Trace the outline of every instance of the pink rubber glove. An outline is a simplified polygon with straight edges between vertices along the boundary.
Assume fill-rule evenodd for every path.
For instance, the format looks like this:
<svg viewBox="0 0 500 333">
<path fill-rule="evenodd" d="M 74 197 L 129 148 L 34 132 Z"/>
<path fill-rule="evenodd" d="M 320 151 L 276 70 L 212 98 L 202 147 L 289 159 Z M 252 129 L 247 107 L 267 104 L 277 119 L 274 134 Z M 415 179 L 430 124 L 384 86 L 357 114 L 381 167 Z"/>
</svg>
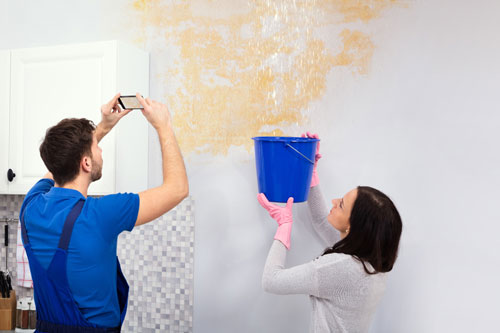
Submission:
<svg viewBox="0 0 500 333">
<path fill-rule="evenodd" d="M 287 249 L 290 249 L 290 238 L 293 220 L 292 212 L 293 198 L 291 197 L 289 198 L 285 207 L 282 207 L 275 204 L 270 203 L 264 194 L 260 193 L 257 198 L 262 207 L 266 209 L 269 213 L 272 218 L 277 221 L 278 225 L 279 225 L 276 233 L 274 237 L 275 240 L 278 240 L 284 244 Z"/>
<path fill-rule="evenodd" d="M 318 161 L 322 156 L 323 155 L 319 154 L 320 143 L 318 140 L 316 148 L 315 161 L 315 163 L 313 169 L 312 177 L 310 187 L 313 187 L 318 185 L 319 183 L 319 179 L 317 171 L 317 167 Z M 302 137 L 313 138 L 320 140 L 318 134 L 312 134 L 309 132 L 305 133 L 307 134 L 302 134 L 301 138 Z"/>
</svg>

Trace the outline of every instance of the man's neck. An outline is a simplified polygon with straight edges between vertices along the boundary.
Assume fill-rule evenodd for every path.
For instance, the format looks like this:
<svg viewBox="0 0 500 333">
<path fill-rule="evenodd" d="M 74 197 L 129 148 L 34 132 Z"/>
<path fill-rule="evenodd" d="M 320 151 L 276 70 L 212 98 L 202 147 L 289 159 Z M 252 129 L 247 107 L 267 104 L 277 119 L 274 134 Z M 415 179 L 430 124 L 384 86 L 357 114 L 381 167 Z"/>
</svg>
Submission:
<svg viewBox="0 0 500 333">
<path fill-rule="evenodd" d="M 59 186 L 56 182 L 55 186 L 58 187 L 76 190 L 77 191 L 81 193 L 86 199 L 87 197 L 88 188 L 90 184 L 89 180 L 84 179 L 81 177 L 77 177 L 77 178 L 70 182 L 65 183 L 63 186 Z"/>
</svg>

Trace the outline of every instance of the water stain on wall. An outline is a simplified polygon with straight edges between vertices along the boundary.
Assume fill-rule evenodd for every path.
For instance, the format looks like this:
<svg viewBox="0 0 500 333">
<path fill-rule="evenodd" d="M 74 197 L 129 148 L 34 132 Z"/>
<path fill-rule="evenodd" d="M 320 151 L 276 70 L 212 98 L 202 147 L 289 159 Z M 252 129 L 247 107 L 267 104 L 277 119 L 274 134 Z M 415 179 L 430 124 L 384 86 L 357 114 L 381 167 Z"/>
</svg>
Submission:
<svg viewBox="0 0 500 333">
<path fill-rule="evenodd" d="M 280 0 L 250 1 L 228 0 L 211 1 L 207 0 L 189 1 L 135 0 L 132 6 L 134 14 L 140 21 L 138 42 L 149 44 L 150 48 L 176 50 L 176 65 L 158 74 L 163 81 L 175 81 L 175 92 L 165 96 L 170 108 L 182 112 L 175 112 L 174 123 L 181 148 L 185 154 L 194 153 L 226 154 L 231 145 L 242 146 L 250 151 L 253 143 L 250 138 L 257 135 L 284 135 L 283 129 L 291 125 L 304 123 L 307 119 L 306 110 L 311 102 L 325 94 L 327 73 L 335 66 L 342 66 L 350 69 L 354 75 L 366 75 L 369 71 L 374 45 L 369 35 L 363 31 L 350 28 L 342 29 L 337 37 L 341 46 L 335 53 L 327 47 L 315 29 L 329 25 L 357 22 L 363 24 L 380 16 L 385 9 L 397 4 L 397 0 L 314 0 L 300 1 Z"/>
</svg>

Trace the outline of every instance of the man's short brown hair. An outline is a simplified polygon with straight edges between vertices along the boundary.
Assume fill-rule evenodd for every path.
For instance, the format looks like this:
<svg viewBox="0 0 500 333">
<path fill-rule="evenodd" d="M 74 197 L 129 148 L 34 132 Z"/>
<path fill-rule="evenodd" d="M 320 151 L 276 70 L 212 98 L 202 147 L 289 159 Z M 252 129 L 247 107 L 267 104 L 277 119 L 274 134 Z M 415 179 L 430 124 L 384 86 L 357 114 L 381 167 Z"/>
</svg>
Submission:
<svg viewBox="0 0 500 333">
<path fill-rule="evenodd" d="M 91 149 L 93 141 L 93 134 L 96 127 L 92 121 L 84 118 L 79 119 L 73 118 L 67 118 L 47 130 L 45 137 L 40 147 L 40 155 L 47 168 L 52 174 L 56 183 L 61 186 L 75 179 L 79 172 L 81 159 L 85 155 L 92 157 Z"/>
</svg>

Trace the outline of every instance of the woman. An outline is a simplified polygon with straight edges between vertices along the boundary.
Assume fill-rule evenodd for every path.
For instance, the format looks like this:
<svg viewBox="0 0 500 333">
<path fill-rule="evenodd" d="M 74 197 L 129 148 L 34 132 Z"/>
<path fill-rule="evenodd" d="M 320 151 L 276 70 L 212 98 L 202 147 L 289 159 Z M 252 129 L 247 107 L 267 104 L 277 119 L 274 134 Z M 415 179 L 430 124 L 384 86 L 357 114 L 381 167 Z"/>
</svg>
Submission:
<svg viewBox="0 0 500 333">
<path fill-rule="evenodd" d="M 328 247 L 320 257 L 308 263 L 290 268 L 285 268 L 286 250 L 290 248 L 290 236 L 292 224 L 292 212 L 293 198 L 289 198 L 285 208 L 270 203 L 262 192 L 258 197 L 258 201 L 278 223 L 278 228 L 265 265 L 262 282 L 265 291 L 277 294 L 309 294 L 312 305 L 310 332 L 367 332 L 373 315 L 385 289 L 387 272 L 391 271 L 397 256 L 397 252 L 402 228 L 401 218 L 392 201 L 383 193 L 370 187 L 360 186 L 350 191 L 342 198 L 332 200 L 333 207 L 329 212 L 325 205 L 316 170 L 317 162 L 321 157 L 318 143 L 311 187 L 307 203 L 311 213 L 315 230 Z M 318 138 L 318 136 L 307 133 L 307 137 Z"/>
</svg>

